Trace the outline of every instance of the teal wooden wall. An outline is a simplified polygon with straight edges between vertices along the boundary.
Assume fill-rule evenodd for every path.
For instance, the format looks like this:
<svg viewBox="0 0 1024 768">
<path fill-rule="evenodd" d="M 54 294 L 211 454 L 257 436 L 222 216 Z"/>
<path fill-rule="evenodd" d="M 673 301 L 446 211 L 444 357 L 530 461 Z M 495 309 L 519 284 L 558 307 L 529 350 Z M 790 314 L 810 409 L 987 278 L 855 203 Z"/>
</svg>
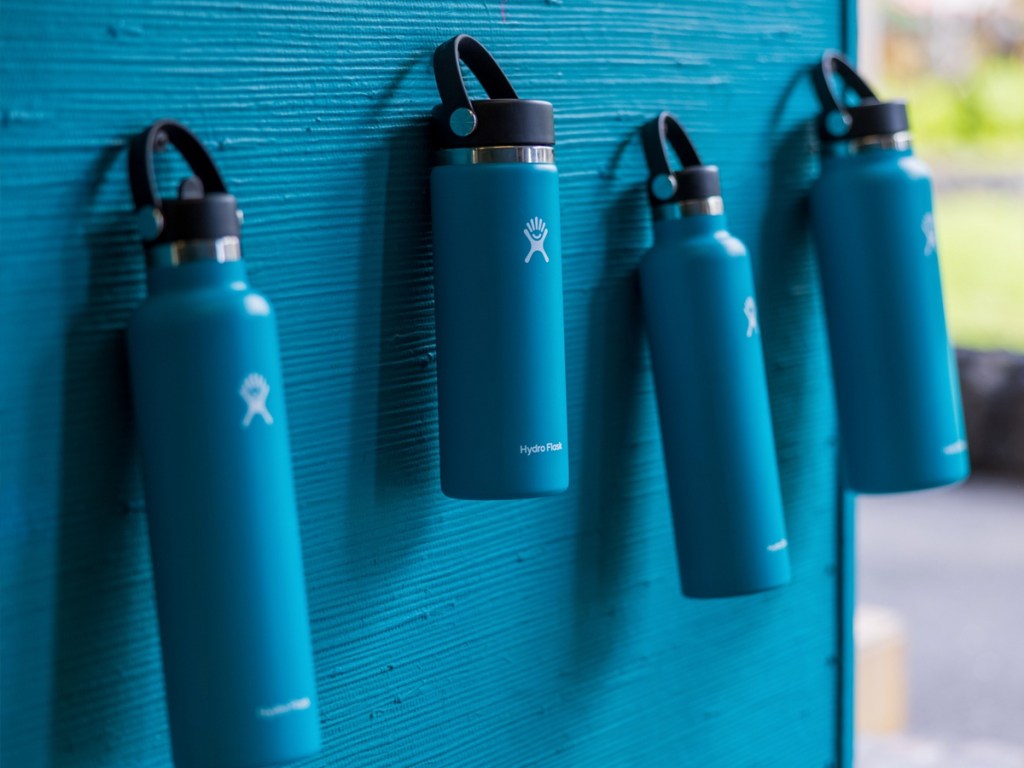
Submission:
<svg viewBox="0 0 1024 768">
<path fill-rule="evenodd" d="M 143 272 L 125 174 L 125 140 L 158 116 L 182 119 L 206 141 L 246 213 L 245 250 L 253 282 L 279 309 L 325 741 L 324 753 L 307 765 L 824 767 L 849 761 L 848 558 L 835 472 L 835 431 L 816 278 L 803 196 L 815 169 L 810 127 L 815 104 L 805 71 L 822 48 L 849 40 L 846 4 L 836 0 L 658 2 L 561 0 L 373 3 L 194 0 L 4 0 L 2 7 L 2 199 L 0 203 L 0 576 L 2 580 L 0 761 L 6 766 L 165 766 L 169 756 L 146 527 L 125 375 L 123 327 L 143 293 Z M 426 115 L 436 99 L 429 59 L 435 45 L 460 30 L 476 35 L 496 53 L 522 95 L 555 103 L 562 186 L 572 489 L 565 496 L 517 503 L 454 503 L 438 492 Z M 634 268 L 651 235 L 637 127 L 665 107 L 684 119 L 707 161 L 720 163 L 731 227 L 754 251 L 795 578 L 788 589 L 741 599 L 700 602 L 679 595 L 648 359 L 639 321 Z"/>
</svg>

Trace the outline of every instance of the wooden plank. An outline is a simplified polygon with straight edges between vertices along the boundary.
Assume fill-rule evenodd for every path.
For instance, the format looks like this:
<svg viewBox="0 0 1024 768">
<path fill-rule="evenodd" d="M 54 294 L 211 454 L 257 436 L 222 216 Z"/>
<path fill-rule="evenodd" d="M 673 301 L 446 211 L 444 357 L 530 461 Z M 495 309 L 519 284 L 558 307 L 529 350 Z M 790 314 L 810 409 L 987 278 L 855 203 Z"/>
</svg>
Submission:
<svg viewBox="0 0 1024 768">
<path fill-rule="evenodd" d="M 252 279 L 279 310 L 325 738 L 319 765 L 566 765 L 824 766 L 839 761 L 840 639 L 834 424 L 818 292 L 803 193 L 815 171 L 809 120 L 816 109 L 805 70 L 822 48 L 841 44 L 842 4 L 831 1 L 655 3 L 632 0 L 407 3 L 6 0 L 2 7 L 0 376 L 0 517 L 2 762 L 21 765 L 162 766 L 169 758 L 145 521 L 128 405 L 121 329 L 143 292 L 143 272 L 125 174 L 125 140 L 155 117 L 179 117 L 206 141 L 246 212 L 244 245 Z M 572 488 L 565 496 L 516 504 L 446 501 L 438 489 L 425 117 L 436 99 L 429 60 L 435 45 L 460 30 L 476 35 L 496 53 L 522 95 L 554 102 L 562 177 Z M 665 107 L 685 120 L 706 160 L 720 164 L 731 227 L 755 255 L 795 579 L 787 589 L 743 599 L 700 602 L 679 595 L 648 360 L 639 323 L 634 267 L 651 237 L 637 127 Z"/>
</svg>

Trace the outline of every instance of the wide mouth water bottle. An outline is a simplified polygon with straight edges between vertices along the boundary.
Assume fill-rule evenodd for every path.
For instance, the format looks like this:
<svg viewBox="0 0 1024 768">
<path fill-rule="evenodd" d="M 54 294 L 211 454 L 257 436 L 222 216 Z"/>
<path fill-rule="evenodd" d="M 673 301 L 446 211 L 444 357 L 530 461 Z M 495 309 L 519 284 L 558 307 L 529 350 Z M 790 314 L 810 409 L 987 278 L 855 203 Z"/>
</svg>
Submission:
<svg viewBox="0 0 1024 768">
<path fill-rule="evenodd" d="M 863 493 L 886 493 L 924 489 L 958 482 L 968 477 L 969 465 L 956 360 L 949 342 L 944 312 L 929 169 L 912 152 L 906 106 L 902 101 L 881 101 L 839 52 L 826 51 L 812 73 L 822 108 L 817 124 L 822 153 L 820 178 L 814 183 L 810 199 L 827 322 L 839 423 L 845 481 L 850 489 Z M 836 77 L 859 101 L 852 105 L 836 90 Z"/>
<path fill-rule="evenodd" d="M 642 128 L 643 145 L 650 174 L 648 189 L 654 217 L 654 245 L 640 263 L 642 300 L 650 349 L 683 593 L 692 597 L 725 597 L 761 591 L 785 584 L 791 579 L 788 546 L 751 263 L 746 246 L 728 232 L 717 166 L 703 165 L 682 125 L 667 111 Z M 685 167 L 671 171 L 666 150 L 667 141 Z"/>
<path fill-rule="evenodd" d="M 276 322 L 269 302 L 249 286 L 240 246 L 241 214 L 213 162 L 195 136 L 179 123 L 162 119 L 138 135 L 130 145 L 129 174 L 147 259 L 148 296 L 131 318 L 127 336 L 135 415 L 139 437 L 174 762 L 182 768 L 250 768 L 284 764 L 315 753 L 320 749 L 319 719 Z M 154 176 L 154 151 L 163 141 L 177 148 L 196 174 L 181 184 L 178 198 L 160 198 Z"/>
<path fill-rule="evenodd" d="M 551 103 L 520 99 L 500 67 L 479 41 L 460 34 L 435 49 L 434 72 L 442 103 L 433 109 L 433 130 L 437 153 L 430 181 L 433 232 L 441 488 L 447 496 L 465 499 L 507 499 L 550 495 L 566 490 L 569 479 L 560 210 L 558 172 L 554 162 L 554 123 Z M 490 98 L 471 101 L 463 80 L 461 63 L 474 73 Z"/>
</svg>

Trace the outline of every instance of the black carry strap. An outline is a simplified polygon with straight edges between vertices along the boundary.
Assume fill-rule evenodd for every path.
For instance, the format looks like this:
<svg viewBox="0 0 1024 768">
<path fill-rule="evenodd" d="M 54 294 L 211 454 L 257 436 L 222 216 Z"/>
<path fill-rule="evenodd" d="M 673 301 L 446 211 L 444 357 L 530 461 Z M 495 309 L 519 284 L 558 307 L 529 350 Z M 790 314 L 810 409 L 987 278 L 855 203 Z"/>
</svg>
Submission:
<svg viewBox="0 0 1024 768">
<path fill-rule="evenodd" d="M 555 146 L 553 107 L 549 102 L 520 98 L 502 69 L 482 44 L 468 35 L 460 34 L 438 46 L 433 57 L 434 72 L 441 103 L 434 107 L 432 112 L 435 144 L 439 149 L 523 146 Z M 467 91 L 462 69 L 464 63 L 483 87 L 488 98 L 472 100 Z"/>
<path fill-rule="evenodd" d="M 648 190 L 651 203 L 656 206 L 688 200 L 695 200 L 721 196 L 719 172 L 716 166 L 703 164 L 682 124 L 670 112 L 661 112 L 656 119 L 649 122 L 641 130 L 644 151 L 649 171 Z M 682 167 L 674 171 L 668 155 L 669 147 L 673 150 Z"/>
<path fill-rule="evenodd" d="M 643 145 L 647 163 L 651 176 L 668 175 L 672 172 L 667 152 L 666 142 L 674 151 L 684 168 L 702 165 L 700 158 L 683 126 L 673 115 L 666 111 L 659 114 L 658 118 L 646 124 L 642 130 Z"/>
<path fill-rule="evenodd" d="M 139 233 L 147 247 L 160 243 L 194 240 L 215 240 L 223 237 L 238 236 L 240 231 L 240 215 L 235 198 L 230 194 L 215 164 L 199 140 L 184 126 L 172 120 L 158 120 L 135 137 L 131 142 L 128 159 L 131 192 L 138 215 Z M 193 175 L 183 180 L 178 189 L 178 196 L 161 199 L 155 179 L 154 153 L 167 145 L 174 146 L 189 165 Z"/>
<path fill-rule="evenodd" d="M 834 86 L 834 78 L 837 74 L 844 85 L 852 89 L 860 98 L 862 102 L 878 102 L 877 96 L 856 71 L 842 53 L 834 50 L 827 50 L 823 54 L 819 64 L 814 71 L 814 84 L 819 99 L 825 112 L 836 111 L 843 115 L 847 114 L 846 103 L 837 93 Z"/>
<path fill-rule="evenodd" d="M 444 111 L 449 119 L 460 109 L 464 109 L 474 116 L 473 130 L 475 130 L 475 113 L 465 85 L 461 67 L 463 62 L 477 79 L 490 99 L 518 99 L 518 95 L 500 66 L 480 42 L 466 34 L 460 34 L 444 43 L 435 50 L 433 61 L 435 78 Z"/>
<path fill-rule="evenodd" d="M 892 135 L 909 129 L 905 103 L 901 101 L 882 102 L 844 56 L 838 51 L 826 50 L 812 72 L 816 92 L 822 107 L 818 120 L 819 136 L 825 142 L 843 141 L 873 135 Z M 845 97 L 848 91 L 852 91 L 859 99 L 858 103 L 850 104 Z M 836 90 L 837 77 L 842 86 L 842 90 Z"/>
<path fill-rule="evenodd" d="M 153 158 L 154 152 L 169 144 L 178 150 L 201 183 L 205 193 L 218 192 L 227 194 L 227 189 L 217 168 L 201 143 L 186 127 L 172 120 L 164 119 L 155 122 L 132 140 L 129 153 L 129 177 L 133 199 L 137 210 L 149 207 L 161 209 L 162 203 L 156 184 Z"/>
</svg>

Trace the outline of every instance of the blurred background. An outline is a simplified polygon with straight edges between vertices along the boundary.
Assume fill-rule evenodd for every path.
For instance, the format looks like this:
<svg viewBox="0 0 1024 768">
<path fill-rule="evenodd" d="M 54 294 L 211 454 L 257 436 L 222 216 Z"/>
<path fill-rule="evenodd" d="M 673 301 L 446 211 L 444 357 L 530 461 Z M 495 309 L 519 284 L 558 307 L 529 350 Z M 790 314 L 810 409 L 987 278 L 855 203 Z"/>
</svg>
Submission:
<svg viewBox="0 0 1024 768">
<path fill-rule="evenodd" d="M 882 98 L 907 98 L 915 151 L 932 167 L 935 184 L 935 217 L 949 329 L 958 352 L 973 473 L 971 481 L 956 488 L 898 496 L 857 498 L 857 766 L 865 768 L 1024 768 L 1024 0 L 858 0 L 859 67 Z"/>
</svg>

